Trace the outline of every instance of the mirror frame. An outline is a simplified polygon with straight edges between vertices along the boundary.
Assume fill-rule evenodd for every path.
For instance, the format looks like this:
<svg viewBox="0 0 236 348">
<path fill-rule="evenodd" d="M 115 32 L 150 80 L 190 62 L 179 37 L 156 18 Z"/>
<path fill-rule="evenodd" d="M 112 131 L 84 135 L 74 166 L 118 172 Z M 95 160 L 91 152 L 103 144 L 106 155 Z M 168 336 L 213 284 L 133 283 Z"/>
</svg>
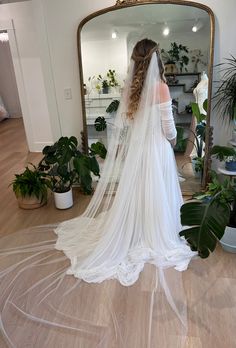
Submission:
<svg viewBox="0 0 236 348">
<path fill-rule="evenodd" d="M 96 17 L 111 11 L 115 11 L 122 8 L 126 8 L 134 6 L 146 5 L 151 4 L 170 4 L 182 6 L 182 5 L 199 8 L 207 12 L 210 18 L 210 51 L 209 60 L 208 75 L 209 79 L 208 90 L 208 104 L 206 129 L 205 148 L 205 156 L 203 177 L 201 185 L 203 189 L 204 189 L 209 181 L 209 177 L 211 166 L 211 158 L 210 153 L 213 143 L 213 128 L 210 124 L 211 103 L 212 87 L 213 68 L 214 52 L 215 26 L 215 19 L 213 11 L 207 6 L 203 4 L 197 2 L 184 0 L 117 0 L 115 5 L 100 10 L 93 13 L 86 17 L 80 22 L 77 33 L 77 43 L 78 51 L 79 69 L 80 79 L 81 97 L 82 105 L 83 127 L 83 131 L 81 132 L 81 136 L 82 148 L 85 153 L 88 153 L 88 135 L 86 121 L 86 114 L 84 92 L 83 86 L 84 84 L 83 68 L 82 64 L 81 33 L 83 27 L 87 22 Z"/>
</svg>

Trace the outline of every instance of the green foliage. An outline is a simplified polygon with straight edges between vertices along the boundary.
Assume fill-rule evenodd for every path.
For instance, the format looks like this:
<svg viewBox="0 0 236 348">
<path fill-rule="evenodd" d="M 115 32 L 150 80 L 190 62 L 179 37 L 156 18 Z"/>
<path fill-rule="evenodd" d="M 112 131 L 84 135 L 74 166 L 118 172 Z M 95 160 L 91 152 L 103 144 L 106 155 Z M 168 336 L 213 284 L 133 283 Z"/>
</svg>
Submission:
<svg viewBox="0 0 236 348">
<path fill-rule="evenodd" d="M 236 228 L 236 190 L 235 183 L 226 178 L 223 182 L 221 182 L 216 172 L 211 171 L 211 181 L 207 186 L 206 192 L 194 195 L 200 202 L 185 203 L 181 208 L 181 221 L 182 225 L 191 227 L 178 233 L 185 238 L 191 247 L 192 250 L 198 251 L 199 256 L 204 258 L 209 256 L 210 252 L 213 252 L 216 246 L 217 241 L 221 239 L 224 233 L 225 227 L 228 225 Z"/>
<path fill-rule="evenodd" d="M 177 126 L 176 127 L 177 133 L 177 137 L 176 144 L 174 148 L 175 151 L 178 152 L 184 152 L 186 150 L 187 142 L 188 139 L 186 138 L 184 138 L 184 133 L 185 129 L 183 127 Z"/>
<path fill-rule="evenodd" d="M 196 173 L 203 173 L 204 166 L 204 162 L 205 158 L 203 157 L 194 157 L 193 159 L 195 160 L 194 167 Z"/>
<path fill-rule="evenodd" d="M 236 153 L 235 149 L 231 147 L 215 145 L 211 150 L 211 155 L 215 157 L 221 161 L 227 160 L 227 158 L 236 159 Z"/>
<path fill-rule="evenodd" d="M 73 161 L 74 166 L 75 170 L 78 175 L 79 182 L 82 189 L 84 193 L 89 194 L 93 193 L 92 184 L 92 180 L 91 173 L 92 171 L 94 175 L 99 176 L 99 166 L 97 161 L 95 157 L 93 156 L 91 157 L 80 153 L 80 155 L 76 156 Z"/>
<path fill-rule="evenodd" d="M 119 86 L 119 84 L 116 77 L 116 73 L 115 70 L 113 70 L 109 69 L 107 73 L 107 75 L 109 86 L 114 87 Z"/>
<path fill-rule="evenodd" d="M 216 92 L 214 97 L 213 97 L 216 101 L 214 108 L 218 110 L 222 118 L 228 120 L 229 122 L 232 120 L 236 120 L 236 58 L 231 55 L 231 58 L 226 58 L 224 62 L 215 66 L 224 68 L 219 71 L 223 74 L 221 80 L 219 81 L 219 85 Z"/>
<path fill-rule="evenodd" d="M 106 129 L 107 125 L 106 121 L 104 117 L 99 117 L 95 119 L 95 123 L 94 124 L 96 131 L 104 131 Z"/>
<path fill-rule="evenodd" d="M 191 103 L 191 106 L 193 114 L 196 118 L 198 124 L 199 124 L 204 121 L 206 120 L 206 115 L 205 115 L 200 112 L 199 105 L 196 103 Z M 203 108 L 207 113 L 208 105 L 208 100 L 206 99 L 203 104 Z"/>
<path fill-rule="evenodd" d="M 119 100 L 113 100 L 107 108 L 106 111 L 108 113 L 116 112 L 118 109 L 120 102 Z"/>
<path fill-rule="evenodd" d="M 188 47 L 181 44 L 177 44 L 176 42 L 173 42 L 172 41 L 170 50 L 166 51 L 162 49 L 163 58 L 166 64 L 175 63 L 179 63 L 180 67 L 180 69 L 181 73 L 184 67 L 185 67 L 185 71 L 187 71 L 187 66 L 189 62 L 189 57 L 184 53 L 189 53 Z"/>
<path fill-rule="evenodd" d="M 195 202 L 185 203 L 181 208 L 181 222 L 183 226 L 190 226 L 192 227 L 183 230 L 179 233 L 181 237 L 183 236 L 187 241 L 193 251 L 197 251 L 200 257 L 205 258 L 209 256 L 209 254 L 215 250 L 217 243 L 217 241 L 221 239 L 224 233 L 225 228 L 229 221 L 230 217 L 230 208 L 229 204 L 221 202 L 221 203 L 216 199 L 213 198 L 210 202 L 206 203 L 202 202 Z"/>
<path fill-rule="evenodd" d="M 44 172 L 50 180 L 51 184 L 50 188 L 55 192 L 65 192 L 69 191 L 73 183 L 79 182 L 84 193 L 89 194 L 92 192 L 92 182 L 91 171 L 95 175 L 99 176 L 99 166 L 95 157 L 81 153 L 77 148 L 78 142 L 76 138 L 72 136 L 73 137 L 61 137 L 56 143 L 51 146 L 46 146 L 43 150 L 44 158 L 40 161 L 39 166 L 40 170 Z"/>
<path fill-rule="evenodd" d="M 92 155 L 98 155 L 103 159 L 105 159 L 106 158 L 107 150 L 103 143 L 99 142 L 97 142 L 92 144 L 91 143 L 90 151 Z"/>
<path fill-rule="evenodd" d="M 31 165 L 33 169 L 30 169 L 27 165 L 24 172 L 20 174 L 15 174 L 15 178 L 11 184 L 13 185 L 13 190 L 17 198 L 20 197 L 24 197 L 28 196 L 30 197 L 34 196 L 42 202 L 47 200 L 47 189 L 49 186 L 49 182 L 44 173 L 40 172 L 32 163 Z"/>
<path fill-rule="evenodd" d="M 109 87 L 109 84 L 107 80 L 103 80 L 102 83 L 102 88 L 104 88 L 104 89 Z"/>
</svg>

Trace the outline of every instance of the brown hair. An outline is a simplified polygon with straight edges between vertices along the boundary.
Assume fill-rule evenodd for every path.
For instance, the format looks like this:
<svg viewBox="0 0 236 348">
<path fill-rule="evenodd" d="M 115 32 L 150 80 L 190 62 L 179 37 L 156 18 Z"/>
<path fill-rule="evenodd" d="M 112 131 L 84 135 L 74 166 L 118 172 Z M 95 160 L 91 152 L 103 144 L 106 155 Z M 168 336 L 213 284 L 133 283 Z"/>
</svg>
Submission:
<svg viewBox="0 0 236 348">
<path fill-rule="evenodd" d="M 148 69 L 153 53 L 156 52 L 157 58 L 160 74 L 160 79 L 164 82 L 166 82 L 164 74 L 164 66 L 160 56 L 159 48 L 157 43 L 151 40 L 147 39 L 143 39 L 136 44 L 133 51 L 131 58 L 135 61 L 133 76 L 130 89 L 131 89 L 130 93 L 128 109 L 127 116 L 128 118 L 133 119 L 133 114 L 137 111 L 139 104 L 140 98 L 143 88 Z"/>
</svg>

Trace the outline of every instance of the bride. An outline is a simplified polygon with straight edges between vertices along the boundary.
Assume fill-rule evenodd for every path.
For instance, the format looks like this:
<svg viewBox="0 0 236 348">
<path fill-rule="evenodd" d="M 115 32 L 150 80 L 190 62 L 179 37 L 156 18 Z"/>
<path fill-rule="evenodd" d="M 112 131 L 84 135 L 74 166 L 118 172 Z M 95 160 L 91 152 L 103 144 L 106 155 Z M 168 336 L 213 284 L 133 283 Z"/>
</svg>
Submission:
<svg viewBox="0 0 236 348">
<path fill-rule="evenodd" d="M 184 290 L 181 271 L 186 269 L 192 257 L 196 255 L 178 235 L 181 229 L 180 214 L 182 199 L 174 155 L 172 147 L 175 143 L 176 131 L 173 119 L 170 95 L 165 81 L 164 70 L 158 46 L 155 42 L 146 39 L 137 43 L 132 54 L 131 64 L 122 97 L 121 103 L 112 127 L 108 151 L 99 182 L 89 205 L 83 214 L 75 218 L 53 226 L 41 226 L 7 235 L 1 239 L 0 260 L 0 329 L 6 342 L 11 347 L 62 347 L 103 348 L 184 347 L 187 330 L 187 297 Z M 112 278 L 119 281 L 104 281 Z M 143 273 L 144 264 L 149 262 Z"/>
<path fill-rule="evenodd" d="M 180 215 L 180 208 L 183 203 L 173 150 L 176 140 L 176 130 L 172 113 L 172 105 L 168 87 L 165 82 L 164 69 L 157 44 L 151 40 L 145 39 L 135 45 L 131 58 L 131 63 L 122 98 L 113 127 L 107 155 L 99 182 L 93 197 L 85 212 L 75 219 L 63 222 L 56 230 L 58 237 L 56 248 L 63 251 L 70 260 L 71 265 L 67 272 L 88 282 L 101 282 L 107 279 L 117 278 L 124 286 L 132 285 L 138 278 L 146 262 L 151 263 L 160 268 L 174 267 L 181 272 L 186 269 L 191 258 L 195 255 L 177 233 L 181 232 Z"/>
</svg>

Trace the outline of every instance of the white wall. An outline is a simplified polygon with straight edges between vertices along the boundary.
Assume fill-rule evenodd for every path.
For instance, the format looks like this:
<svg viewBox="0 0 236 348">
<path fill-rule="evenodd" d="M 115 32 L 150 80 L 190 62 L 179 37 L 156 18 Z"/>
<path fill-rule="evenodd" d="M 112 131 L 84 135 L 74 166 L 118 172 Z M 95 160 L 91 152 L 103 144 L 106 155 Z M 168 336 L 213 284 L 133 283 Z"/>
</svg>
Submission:
<svg viewBox="0 0 236 348">
<path fill-rule="evenodd" d="M 38 47 L 38 42 L 33 18 L 32 5 L 31 1 L 0 5 L 0 29 L 8 29 L 10 40 L 11 51 L 13 55 L 13 62 L 16 74 L 16 78 L 24 121 L 28 144 L 30 151 L 41 151 L 46 144 L 50 144 L 53 140 L 50 119 L 48 109 L 41 63 Z"/>
<path fill-rule="evenodd" d="M 6 108 L 11 118 L 18 117 L 22 117 L 21 110 L 16 81 L 14 69 L 11 52 L 10 50 L 10 46 L 8 41 L 4 42 L 0 42 L 0 95 L 4 102 Z"/>
<path fill-rule="evenodd" d="M 97 76 L 100 74 L 104 77 L 109 69 L 115 70 L 120 81 L 122 82 L 125 77 L 127 73 L 127 46 L 126 39 L 118 39 L 114 40 L 109 40 L 90 41 L 82 42 L 82 56 L 84 80 L 87 85 L 88 77 Z M 96 54 L 96 59 L 94 59 L 94 54 Z"/>
</svg>

